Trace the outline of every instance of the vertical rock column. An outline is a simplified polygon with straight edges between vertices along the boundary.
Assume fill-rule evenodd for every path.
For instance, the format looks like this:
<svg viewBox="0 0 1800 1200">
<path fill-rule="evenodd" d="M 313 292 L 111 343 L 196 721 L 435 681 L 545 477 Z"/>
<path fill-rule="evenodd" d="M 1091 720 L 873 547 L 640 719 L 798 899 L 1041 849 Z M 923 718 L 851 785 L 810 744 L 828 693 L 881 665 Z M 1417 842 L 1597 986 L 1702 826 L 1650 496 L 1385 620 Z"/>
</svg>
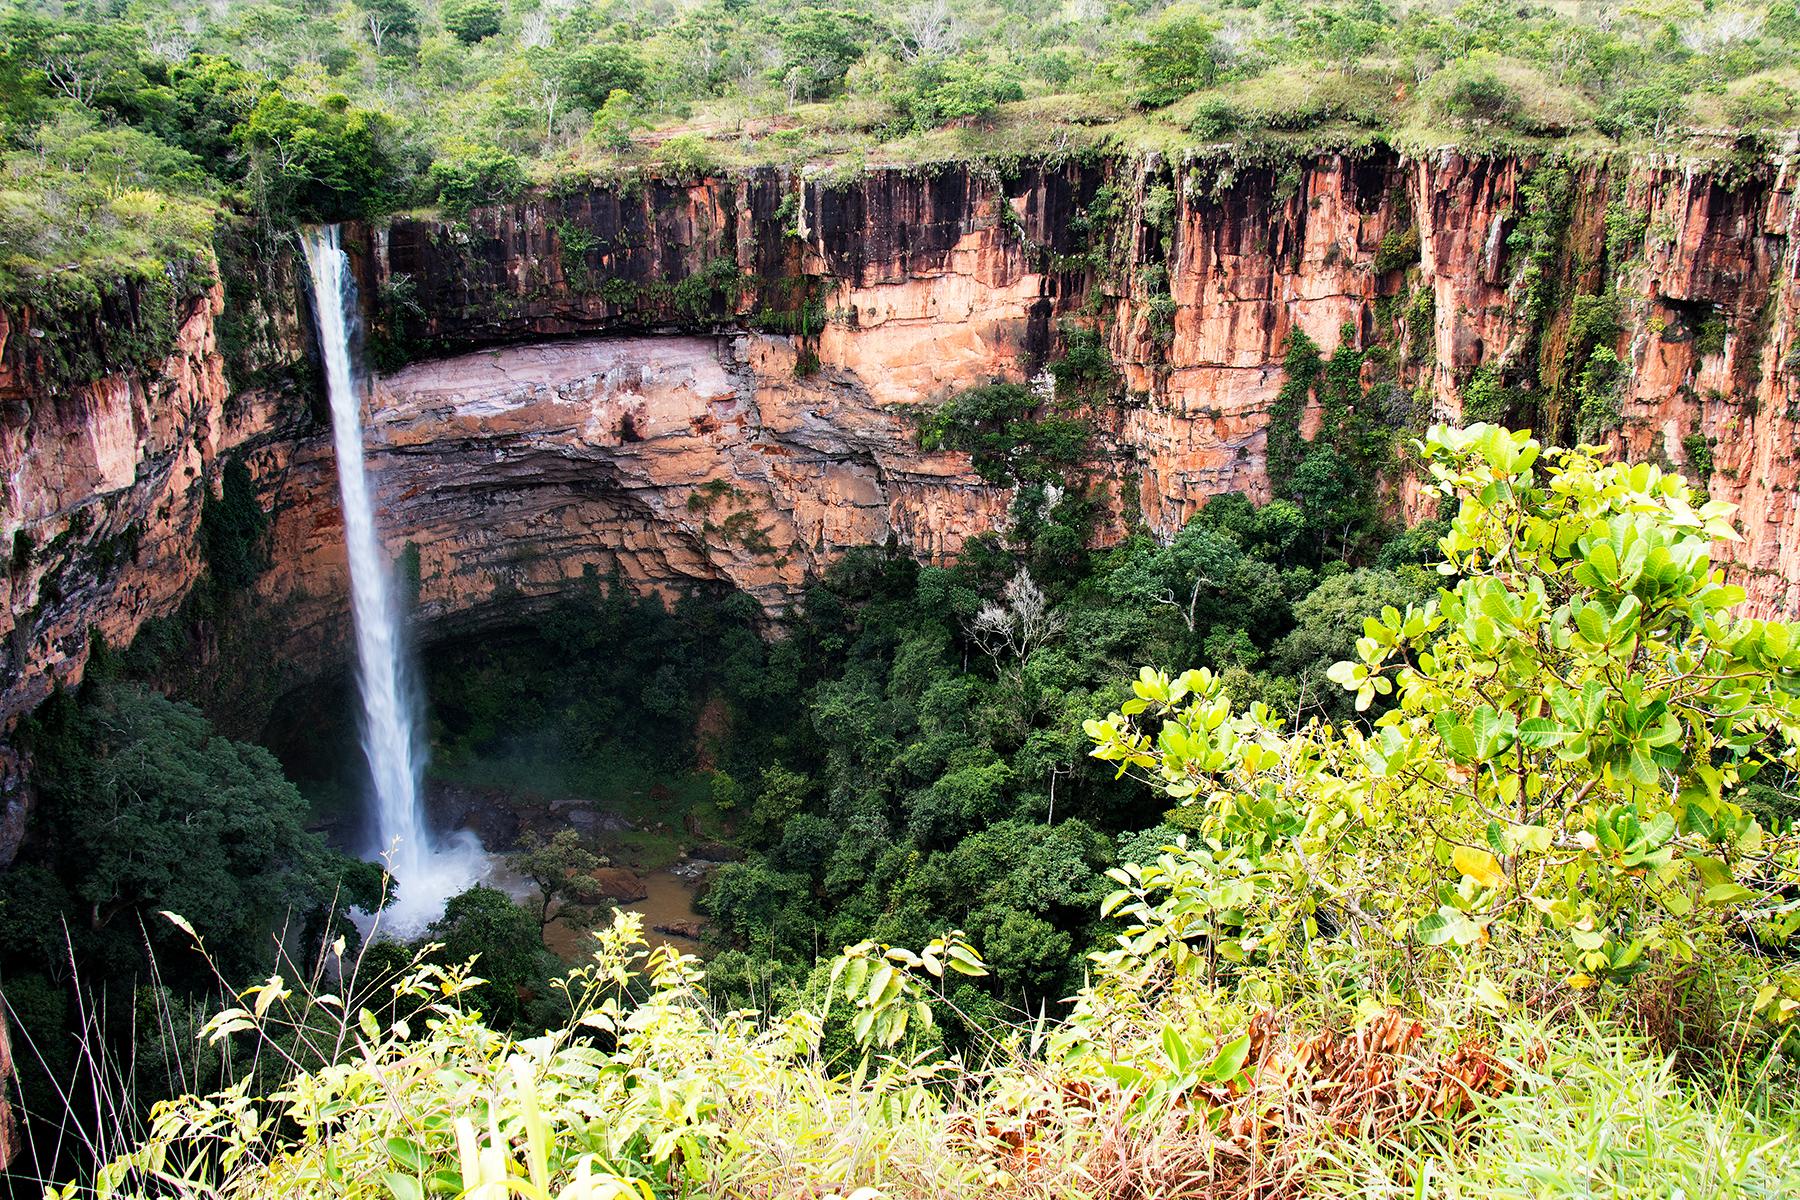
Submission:
<svg viewBox="0 0 1800 1200">
<path fill-rule="evenodd" d="M 18 1124 L 7 1098 L 10 1092 L 13 1078 L 13 1064 L 7 1022 L 0 1016 L 0 1171 L 5 1171 L 16 1156 L 21 1147 Z M 4 1005 L 0 1005 L 0 1012 L 4 1012 Z"/>
</svg>

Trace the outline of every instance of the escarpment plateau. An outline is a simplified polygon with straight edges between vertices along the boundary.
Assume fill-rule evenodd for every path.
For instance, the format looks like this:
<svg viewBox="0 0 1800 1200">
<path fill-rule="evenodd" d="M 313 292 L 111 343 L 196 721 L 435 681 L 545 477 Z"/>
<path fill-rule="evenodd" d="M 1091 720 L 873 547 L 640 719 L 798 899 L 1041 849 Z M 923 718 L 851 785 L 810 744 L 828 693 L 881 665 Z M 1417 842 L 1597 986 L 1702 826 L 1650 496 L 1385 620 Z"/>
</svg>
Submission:
<svg viewBox="0 0 1800 1200">
<path fill-rule="evenodd" d="M 406 565 L 426 632 L 516 620 L 584 578 L 616 573 L 641 590 L 728 583 L 780 614 L 811 575 L 850 546 L 890 543 L 932 560 L 1007 526 L 1012 489 L 983 479 L 963 454 L 920 450 L 916 414 L 980 383 L 1040 380 L 1083 330 L 1101 335 L 1112 377 L 1052 402 L 1076 404 L 1094 426 L 1088 477 L 1105 491 L 1108 538 L 1138 523 L 1166 534 L 1224 490 L 1270 494 L 1265 451 L 1291 333 L 1368 348 L 1364 400 L 1397 432 L 1467 415 L 1610 439 L 1631 455 L 1676 467 L 1739 508 L 1743 540 L 1722 549 L 1761 612 L 1800 609 L 1796 485 L 1796 179 L 1782 162 L 1541 161 L 1380 150 L 1256 163 L 1234 156 L 868 170 L 851 177 L 770 169 L 708 181 L 641 181 L 543 191 L 457 221 L 411 217 L 349 230 L 366 311 L 371 453 L 394 551 Z M 49 371 L 33 313 L 0 313 L 0 449 L 8 542 L 0 719 L 11 722 L 80 672 L 94 633 L 124 645 L 147 619 L 173 614 L 207 566 L 204 512 L 228 460 L 245 462 L 270 525 L 256 540 L 266 569 L 223 607 L 260 620 L 260 646 L 316 670 L 347 635 L 346 580 L 329 438 L 317 412 L 300 284 L 289 266 L 268 262 L 278 293 L 256 298 L 282 372 L 244 370 L 218 333 L 235 316 L 229 287 L 176 303 L 174 339 L 142 366 L 72 383 Z M 1395 506 L 1419 516 L 1429 501 L 1399 466 L 1390 484 Z"/>
</svg>

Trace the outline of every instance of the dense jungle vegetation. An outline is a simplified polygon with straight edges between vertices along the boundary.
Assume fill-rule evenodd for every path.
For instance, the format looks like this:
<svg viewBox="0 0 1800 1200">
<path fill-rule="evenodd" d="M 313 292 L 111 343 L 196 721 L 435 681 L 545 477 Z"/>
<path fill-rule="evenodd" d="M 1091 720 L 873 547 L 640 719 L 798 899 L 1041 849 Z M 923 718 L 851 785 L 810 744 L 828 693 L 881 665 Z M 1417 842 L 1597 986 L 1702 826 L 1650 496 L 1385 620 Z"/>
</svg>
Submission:
<svg viewBox="0 0 1800 1200">
<path fill-rule="evenodd" d="M 817 582 L 776 639 L 748 595 L 698 590 L 671 609 L 599 574 L 520 636 L 489 635 L 425 654 L 436 771 L 449 780 L 485 779 L 512 793 L 576 797 L 585 808 L 611 808 L 619 780 L 697 780 L 708 825 L 748 855 L 713 875 L 698 904 L 709 921 L 712 1001 L 796 1009 L 820 994 L 827 951 L 866 938 L 921 945 L 948 923 L 963 928 L 988 958 L 987 982 L 959 990 L 941 1025 L 946 1046 L 973 1050 L 1016 1019 L 1064 1009 L 1106 933 L 1096 910 L 1110 869 L 1194 828 L 1192 814 L 1089 761 L 1081 726 L 1123 703 L 1140 662 L 1206 662 L 1239 690 L 1298 716 L 1349 717 L 1353 705 L 1325 675 L 1351 648 L 1361 613 L 1426 601 L 1440 523 L 1400 531 L 1384 521 L 1375 485 L 1392 460 L 1389 444 L 1352 412 L 1292 447 L 1279 498 L 1258 507 L 1240 495 L 1218 496 L 1170 540 L 1139 529 L 1112 549 L 1093 548 L 1106 484 L 1079 460 L 1092 431 L 1079 416 L 1038 417 L 1030 389 L 999 383 L 959 395 L 921 417 L 921 441 L 969 448 L 986 475 L 1017 486 L 1008 530 L 974 542 L 954 567 L 925 567 L 893 548 L 854 551 Z M 378 871 L 330 852 L 306 824 L 303 798 L 267 751 L 220 736 L 198 712 L 156 694 L 187 640 L 159 624 L 123 654 L 101 647 L 82 689 L 39 712 L 23 737 L 46 784 L 30 863 L 0 875 L 0 982 L 34 1053 L 24 1056 L 28 1107 L 52 1123 L 92 1064 L 77 1059 L 75 1035 L 98 1036 L 126 1060 L 137 1107 L 245 1069 L 228 1056 L 171 1062 L 172 1048 L 218 996 L 216 975 L 237 984 L 269 968 L 279 949 L 263 932 L 287 926 L 286 948 L 355 935 L 342 912 L 379 896 Z M 545 889 L 536 907 L 484 886 L 462 898 L 431 933 L 425 962 L 448 969 L 479 953 L 483 981 L 467 993 L 494 1025 L 527 1032 L 569 1016 L 539 930 L 554 918 L 595 915 L 582 885 L 596 846 L 531 845 L 521 864 Z M 209 576 L 193 600 L 216 620 L 267 561 L 241 466 L 207 510 Z M 343 795 L 362 792 L 349 695 L 338 696 L 312 745 Z M 1298 386 L 1355 385 L 1363 355 L 1348 347 L 1329 359 L 1310 352 Z M 290 744 L 318 733 L 319 704 L 274 712 Z M 220 949 L 195 958 L 166 910 Z M 365 971 L 377 979 L 398 949 L 388 942 L 370 948 Z M 259 685 L 236 673 L 222 703 L 236 709 Z M 318 774 L 291 752 L 292 775 L 319 796 Z M 217 861 L 178 848 L 199 827 Z"/>
<path fill-rule="evenodd" d="M 272 759 L 212 736 L 192 712 L 105 678 L 39 722 L 47 753 L 87 720 L 93 763 L 69 776 L 68 859 L 37 874 L 34 895 L 112 880 L 103 904 L 133 916 L 186 975 L 139 982 L 138 1094 L 208 1093 L 161 1106 L 147 1128 L 115 1114 L 99 1194 L 619 1197 L 729 1195 L 1394 1196 L 1784 1195 L 1800 1183 L 1791 1041 L 1799 1005 L 1800 853 L 1791 783 L 1800 760 L 1800 641 L 1788 624 L 1740 618 L 1709 557 L 1731 514 L 1674 475 L 1480 425 L 1432 431 L 1419 449 L 1451 520 L 1399 534 L 1290 495 L 1263 506 L 1221 497 L 1167 544 L 1140 536 L 1111 551 L 1047 551 L 1026 523 L 947 570 L 872 552 L 852 557 L 810 592 L 794 637 L 766 643 L 737 603 L 660 608 L 599 579 L 547 625 L 541 659 L 517 679 L 475 657 L 438 688 L 441 745 L 453 754 L 524 735 L 578 762 L 631 754 L 691 767 L 693 719 L 705 696 L 733 712 L 708 785 L 756 854 L 720 872 L 707 896 L 720 944 L 707 964 L 665 945 L 646 952 L 635 914 L 599 929 L 590 961 L 546 980 L 532 912 L 489 888 L 464 894 L 421 946 L 360 945 L 322 919 L 260 954 L 267 978 L 243 988 L 243 922 L 267 919 L 270 900 L 316 909 L 334 867 L 282 824 L 293 806 Z M 149 877 L 110 865 L 132 821 L 154 828 L 164 778 L 196 789 L 227 829 L 250 798 L 273 815 L 245 829 L 242 872 L 263 908 L 222 908 L 215 875 Z M 1080 502 L 1022 488 L 1022 515 L 1078 520 Z M 74 954 L 126 974 L 142 969 L 100 931 Z M 205 988 L 209 968 L 238 981 L 236 1000 Z M 563 668 L 561 690 L 537 691 L 531 672 Z M 1315 438 L 1295 475 L 1339 451 Z M 1177 674 L 1137 662 L 1206 663 Z M 9 951 L 9 988 L 28 957 Z"/>
<path fill-rule="evenodd" d="M 269 229 L 424 206 L 454 214 L 526 187 L 641 168 L 683 177 L 748 163 L 821 163 L 852 173 L 864 164 L 1147 149 L 1170 152 L 1210 143 L 1352 146 L 1379 137 L 1400 144 L 1558 144 L 1598 151 L 1717 135 L 1715 143 L 1785 134 L 1800 123 L 1800 18 L 1792 4 L 1702 2 L 1484 4 L 1214 0 L 1180 4 L 958 0 L 594 3 L 583 0 L 312 0 L 13 3 L 0 16 L 0 303 L 84 313 L 122 276 L 180 295 L 205 286 L 216 222 L 248 220 Z M 144 349 L 117 338 L 107 362 Z"/>
</svg>

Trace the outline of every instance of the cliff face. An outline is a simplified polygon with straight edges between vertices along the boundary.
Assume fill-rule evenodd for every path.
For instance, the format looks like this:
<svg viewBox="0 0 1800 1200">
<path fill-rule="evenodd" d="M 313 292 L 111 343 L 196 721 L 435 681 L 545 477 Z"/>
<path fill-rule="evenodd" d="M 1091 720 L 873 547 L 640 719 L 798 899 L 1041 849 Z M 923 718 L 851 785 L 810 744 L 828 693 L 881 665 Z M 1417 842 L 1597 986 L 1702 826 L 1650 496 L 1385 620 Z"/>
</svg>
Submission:
<svg viewBox="0 0 1800 1200">
<path fill-rule="evenodd" d="M 371 472 L 381 480 L 387 523 L 416 577 L 418 615 L 435 626 L 505 617 L 586 577 L 619 574 L 643 588 L 668 589 L 679 583 L 717 581 L 745 590 L 777 612 L 835 555 L 849 546 L 879 544 L 897 529 L 925 552 L 963 532 L 994 527 L 998 493 L 966 478 L 955 456 L 919 454 L 908 424 L 870 404 L 867 395 L 817 376 L 797 380 L 785 348 L 748 336 L 622 336 L 554 340 L 493 349 L 409 367 L 375 381 L 367 430 Z M 263 585 L 270 594 L 317 599 L 293 608 L 288 626 L 299 643 L 332 642 L 342 631 L 340 603 L 347 581 L 332 457 L 322 439 L 311 439 L 287 463 L 289 503 L 275 529 L 274 566 Z"/>
<path fill-rule="evenodd" d="M 213 327 L 219 298 L 211 294 L 178 313 L 173 352 L 148 372 L 113 375 L 66 388 L 50 388 L 43 383 L 44 364 L 28 324 L 0 311 L 0 495 L 4 499 L 7 569 L 0 585 L 1 728 L 45 698 L 56 684 L 78 678 L 94 631 L 116 644 L 126 643 L 145 619 L 172 610 L 201 570 L 197 542 L 204 481 L 216 449 L 227 397 Z M 6 864 L 22 830 L 28 786 L 10 747 L 0 746 L 0 867 Z"/>
<path fill-rule="evenodd" d="M 21 1139 L 16 1118 L 8 1098 L 8 1090 L 13 1078 L 14 1068 L 7 1023 L 0 1020 L 0 1171 L 4 1171 L 22 1149 Z"/>
<path fill-rule="evenodd" d="M 1284 347 L 1297 329 L 1331 352 L 1344 339 L 1371 348 L 1367 402 L 1400 431 L 1461 415 L 1465 403 L 1565 438 L 1591 426 L 1637 457 L 1666 461 L 1740 506 L 1745 540 L 1724 550 L 1763 613 L 1796 612 L 1800 546 L 1795 514 L 1795 182 L 1783 169 L 1750 167 L 1733 179 L 1659 163 L 1564 165 L 1443 154 L 1420 160 L 1383 153 L 1262 166 L 1114 161 L 994 172 L 874 170 L 845 183 L 769 170 L 727 181 L 654 183 L 535 196 L 455 223 L 412 220 L 350 231 L 375 363 L 400 364 L 372 385 L 369 438 L 395 552 L 416 547 L 419 609 L 427 623 L 505 621 L 589 573 L 618 571 L 646 590 L 717 580 L 750 590 L 773 613 L 792 603 L 804 578 L 849 546 L 893 541 L 928 559 L 953 555 L 970 536 L 1003 528 L 1011 494 L 976 477 L 966 457 L 918 451 L 912 413 L 978 383 L 1032 379 L 1082 329 L 1101 330 L 1121 384 L 1098 409 L 1093 476 L 1108 487 L 1115 536 L 1129 517 L 1167 533 L 1222 490 L 1267 496 L 1266 443 Z M 23 322 L 0 325 L 7 536 L 29 540 L 7 573 L 4 721 L 78 673 L 91 627 L 122 644 L 146 617 L 171 611 L 202 568 L 198 517 L 222 454 L 244 454 L 273 514 L 270 561 L 253 601 L 286 647 L 315 661 L 346 632 L 345 573 L 329 444 L 299 391 L 227 390 L 215 333 L 217 294 L 182 311 L 175 351 L 163 364 L 52 394 L 34 386 Z M 1426 507 L 1413 484 L 1397 476 L 1394 497 L 1416 516 Z M 297 282 L 281 324 L 303 343 Z"/>
</svg>

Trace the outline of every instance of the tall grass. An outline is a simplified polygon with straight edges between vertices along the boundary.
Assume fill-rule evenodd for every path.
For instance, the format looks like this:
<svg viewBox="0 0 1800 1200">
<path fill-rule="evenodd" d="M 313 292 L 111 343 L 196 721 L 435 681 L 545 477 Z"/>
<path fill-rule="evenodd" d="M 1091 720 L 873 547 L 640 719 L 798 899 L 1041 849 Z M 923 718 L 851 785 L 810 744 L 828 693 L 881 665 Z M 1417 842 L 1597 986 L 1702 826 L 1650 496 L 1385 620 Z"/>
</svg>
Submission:
<svg viewBox="0 0 1800 1200">
<path fill-rule="evenodd" d="M 993 1044 L 980 1064 L 902 1046 L 846 1071 L 820 1051 L 829 1008 L 782 1015 L 719 1011 L 707 1002 L 697 961 L 666 947 L 647 951 L 636 914 L 595 933 L 593 960 L 563 979 L 570 1020 L 529 1038 L 491 1029 L 463 1005 L 471 968 L 441 969 L 414 958 L 398 977 L 355 984 L 361 962 L 336 942 L 238 995 L 202 1029 L 191 1011 L 164 1004 L 156 1017 L 176 1082 L 198 1093 L 138 1117 L 135 1066 L 90 1047 L 63 1098 L 97 1168 L 57 1198 L 163 1195 L 270 1200 L 319 1195 L 395 1200 L 613 1200 L 711 1196 L 950 1200 L 1191 1197 L 1237 1200 L 1605 1197 L 1767 1197 L 1800 1195 L 1800 1115 L 1793 1068 L 1778 1053 L 1759 1063 L 1684 1061 L 1578 1007 L 1477 1029 L 1469 1014 L 1442 1012 L 1431 1023 L 1393 1010 L 1337 1032 L 1319 1032 L 1265 1010 L 1251 1018 L 1231 1068 L 1211 1067 L 1226 1051 L 1202 1036 L 1219 1012 L 1206 990 L 1152 987 L 1066 1042 L 1067 1027 L 1021 1025 Z M 95 1039 L 107 1023 L 97 1014 L 83 1025 Z"/>
<path fill-rule="evenodd" d="M 1357 1136 L 1321 1143 L 1309 1168 L 1311 1190 L 1322 1195 L 1394 1200 L 1442 1197 L 1463 1200 L 1540 1200 L 1553 1197 L 1740 1198 L 1800 1196 L 1800 1116 L 1793 1069 L 1776 1057 L 1747 1081 L 1725 1073 L 1709 1080 L 1683 1077 L 1673 1056 L 1661 1057 L 1636 1038 L 1580 1023 L 1515 1030 L 1510 1041 L 1554 1047 L 1539 1067 L 1520 1059 L 1517 1089 L 1479 1103 L 1474 1120 L 1456 1141 L 1426 1135 L 1400 1148 Z"/>
</svg>

